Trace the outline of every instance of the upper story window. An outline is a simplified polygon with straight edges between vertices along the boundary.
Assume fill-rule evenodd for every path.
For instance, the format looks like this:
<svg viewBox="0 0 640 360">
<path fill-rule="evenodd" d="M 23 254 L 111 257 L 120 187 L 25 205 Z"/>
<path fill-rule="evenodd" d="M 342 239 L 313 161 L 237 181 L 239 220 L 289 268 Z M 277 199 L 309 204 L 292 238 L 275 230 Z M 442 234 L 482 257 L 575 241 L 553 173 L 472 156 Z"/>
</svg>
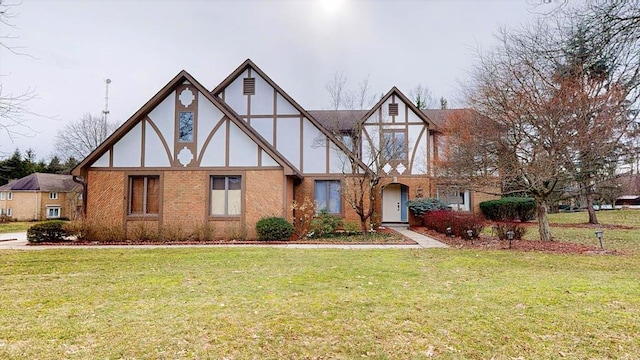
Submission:
<svg viewBox="0 0 640 360">
<path fill-rule="evenodd" d="M 385 130 L 382 135 L 382 142 L 381 146 L 382 156 L 384 161 L 401 160 L 407 160 L 407 139 L 406 132 L 403 130 L 396 131 L 392 130 Z"/>
<path fill-rule="evenodd" d="M 129 176 L 129 194 L 128 215 L 155 215 L 159 214 L 159 210 L 160 200 L 159 202 L 160 185 L 159 176 Z"/>
<path fill-rule="evenodd" d="M 5 200 L 6 198 L 6 193 L 4 192 L 0 192 L 0 200 Z"/>
<path fill-rule="evenodd" d="M 55 200 L 58 199 L 58 193 L 56 192 L 50 192 L 49 195 L 49 199 Z"/>
<path fill-rule="evenodd" d="M 237 216 L 241 215 L 242 207 L 242 180 L 241 176 L 211 176 L 211 215 L 216 216 Z"/>
<path fill-rule="evenodd" d="M 179 142 L 193 142 L 194 128 L 194 112 L 179 112 L 179 134 L 178 138 Z"/>
<path fill-rule="evenodd" d="M 12 200 L 13 198 L 13 194 L 12 192 L 8 192 L 7 196 L 7 200 Z"/>
</svg>

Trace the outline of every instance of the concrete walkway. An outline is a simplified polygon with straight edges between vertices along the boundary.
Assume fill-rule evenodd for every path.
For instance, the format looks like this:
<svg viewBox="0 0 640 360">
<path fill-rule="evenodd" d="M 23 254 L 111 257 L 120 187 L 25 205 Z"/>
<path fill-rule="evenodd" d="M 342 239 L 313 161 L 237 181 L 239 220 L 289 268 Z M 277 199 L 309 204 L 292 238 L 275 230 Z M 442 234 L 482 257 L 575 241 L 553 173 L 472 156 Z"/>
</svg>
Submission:
<svg viewBox="0 0 640 360">
<path fill-rule="evenodd" d="M 392 227 L 392 229 L 411 239 L 417 243 L 408 245 L 393 245 L 371 244 L 360 245 L 336 244 L 261 244 L 235 244 L 222 245 L 218 244 L 204 245 L 111 245 L 67 246 L 63 245 L 59 246 L 27 246 L 26 232 L 0 234 L 0 250 L 39 250 L 68 248 L 138 248 L 142 249 L 151 248 L 167 248 L 190 247 L 270 247 L 279 248 L 312 249 L 328 248 L 339 249 L 409 249 L 432 248 L 445 248 L 449 246 L 434 239 L 412 231 L 408 230 L 406 226 Z"/>
</svg>

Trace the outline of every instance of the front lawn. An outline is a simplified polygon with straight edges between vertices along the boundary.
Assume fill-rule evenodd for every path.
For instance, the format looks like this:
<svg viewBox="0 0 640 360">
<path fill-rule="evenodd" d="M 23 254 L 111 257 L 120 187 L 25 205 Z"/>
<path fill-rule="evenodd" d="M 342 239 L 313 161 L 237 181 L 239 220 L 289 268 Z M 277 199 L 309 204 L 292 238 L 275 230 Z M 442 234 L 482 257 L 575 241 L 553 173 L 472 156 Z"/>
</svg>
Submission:
<svg viewBox="0 0 640 360">
<path fill-rule="evenodd" d="M 633 359 L 640 353 L 640 256 L 576 255 L 445 249 L 413 250 L 310 250 L 266 248 L 174 248 L 168 249 L 76 249 L 0 252 L 0 359 L 45 358 L 90 359 L 200 359 L 420 359 L 606 358 Z"/>
<path fill-rule="evenodd" d="M 30 227 L 38 223 L 39 222 L 8 222 L 4 223 L 0 223 L 0 233 L 26 232 L 29 228 Z"/>
</svg>

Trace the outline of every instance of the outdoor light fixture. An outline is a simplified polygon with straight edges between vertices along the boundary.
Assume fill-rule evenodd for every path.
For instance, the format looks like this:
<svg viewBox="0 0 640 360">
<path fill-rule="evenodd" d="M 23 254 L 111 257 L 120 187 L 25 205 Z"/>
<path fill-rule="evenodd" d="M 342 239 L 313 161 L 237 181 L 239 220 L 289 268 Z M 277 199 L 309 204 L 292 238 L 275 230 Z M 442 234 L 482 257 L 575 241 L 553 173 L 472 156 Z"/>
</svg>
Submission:
<svg viewBox="0 0 640 360">
<path fill-rule="evenodd" d="M 473 230 L 469 229 L 468 231 L 467 229 L 467 234 L 472 244 L 473 244 Z"/>
<path fill-rule="evenodd" d="M 603 249 L 603 245 L 602 241 L 603 235 L 603 231 L 601 230 L 599 230 L 595 232 L 595 234 L 599 241 L 601 249 Z"/>
<path fill-rule="evenodd" d="M 510 230 L 506 232 L 506 234 L 509 241 L 509 249 L 511 249 L 512 245 L 512 240 L 514 239 L 514 235 L 515 235 L 514 231 Z"/>
<path fill-rule="evenodd" d="M 447 237 L 451 237 L 452 235 L 452 230 L 451 226 L 448 226 L 446 229 L 446 233 Z"/>
</svg>

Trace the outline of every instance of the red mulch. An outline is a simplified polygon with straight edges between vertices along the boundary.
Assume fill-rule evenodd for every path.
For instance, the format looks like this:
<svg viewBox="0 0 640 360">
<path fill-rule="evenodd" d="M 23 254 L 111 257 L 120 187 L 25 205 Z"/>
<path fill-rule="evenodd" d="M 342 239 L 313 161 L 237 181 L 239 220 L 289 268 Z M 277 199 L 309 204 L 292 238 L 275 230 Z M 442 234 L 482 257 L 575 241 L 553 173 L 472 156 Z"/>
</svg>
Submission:
<svg viewBox="0 0 640 360">
<path fill-rule="evenodd" d="M 489 249 L 493 250 L 502 249 L 520 251 L 537 251 L 564 254 L 621 254 L 616 250 L 601 249 L 598 247 L 568 242 L 556 241 L 545 241 L 513 240 L 510 249 L 508 240 L 501 241 L 496 237 L 481 235 L 479 238 L 472 241 L 455 237 L 449 237 L 424 227 L 412 226 L 411 230 L 418 232 L 433 238 L 455 248 L 474 249 Z"/>
</svg>

